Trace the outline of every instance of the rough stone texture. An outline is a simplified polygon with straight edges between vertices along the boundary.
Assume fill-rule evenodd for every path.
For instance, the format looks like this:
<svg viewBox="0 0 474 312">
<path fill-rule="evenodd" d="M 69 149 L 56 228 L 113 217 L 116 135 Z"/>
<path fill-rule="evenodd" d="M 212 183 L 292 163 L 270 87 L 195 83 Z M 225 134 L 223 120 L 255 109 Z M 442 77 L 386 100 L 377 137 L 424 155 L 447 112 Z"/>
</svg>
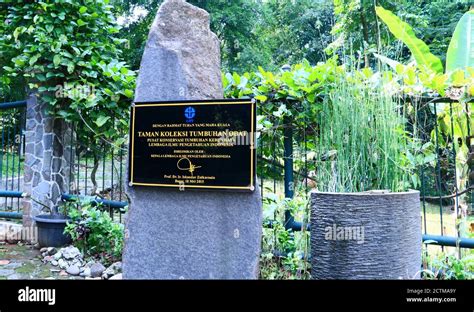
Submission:
<svg viewBox="0 0 474 312">
<path fill-rule="evenodd" d="M 83 272 L 80 273 L 80 276 L 85 277 L 91 277 L 91 269 L 87 267 L 85 268 L 84 268 Z"/>
<path fill-rule="evenodd" d="M 101 263 L 94 263 L 90 268 L 90 276 L 93 277 L 100 277 L 102 274 L 106 269 Z"/>
<path fill-rule="evenodd" d="M 182 0 L 168 0 L 160 8 L 150 30 L 149 36 L 140 67 L 140 76 L 137 82 L 137 91 L 141 92 L 136 97 L 136 101 L 155 101 L 160 100 L 157 96 L 163 97 L 163 100 L 194 99 L 203 99 L 222 98 L 222 80 L 220 62 L 220 44 L 216 35 L 209 28 L 209 14 L 205 11 L 189 4 Z"/>
<path fill-rule="evenodd" d="M 71 246 L 63 248 L 61 253 L 64 259 L 69 260 L 73 260 L 77 258 L 82 257 L 82 255 L 79 249 L 75 247 Z"/>
<path fill-rule="evenodd" d="M 68 267 L 66 271 L 68 274 L 73 275 L 75 276 L 80 274 L 80 268 L 76 265 L 72 265 Z"/>
<path fill-rule="evenodd" d="M 406 279 L 419 278 L 419 272 L 421 268 L 422 243 L 419 191 L 403 193 L 362 193 L 344 194 L 311 192 L 311 235 L 312 279 Z M 364 227 L 364 241 L 361 245 L 352 240 L 330 240 L 326 239 L 327 228 L 335 224 L 339 227 Z"/>
<path fill-rule="evenodd" d="M 49 116 L 46 110 L 46 104 L 39 101 L 35 93 L 31 93 L 28 99 L 26 115 L 25 150 L 24 175 L 23 190 L 51 208 L 56 207 L 60 200 L 61 193 L 67 188 L 69 177 L 68 173 L 70 164 L 70 146 L 66 145 L 65 142 L 70 142 L 72 133 L 70 127 L 62 120 Z M 40 214 L 42 207 L 28 198 L 22 199 L 23 211 L 23 223 L 27 226 L 31 225 L 33 216 Z"/>
<path fill-rule="evenodd" d="M 117 274 L 111 277 L 109 280 L 121 280 L 123 279 L 123 275 L 124 274 L 121 273 Z"/>
<path fill-rule="evenodd" d="M 122 272 L 122 262 L 116 262 L 111 265 L 104 271 L 103 270 L 102 277 L 104 279 L 108 279 L 113 276 L 121 272 Z"/>
<path fill-rule="evenodd" d="M 258 189 L 253 193 L 210 192 L 187 190 L 181 192 L 177 190 L 126 186 L 131 201 L 127 225 L 127 231 L 123 261 L 123 275 L 125 279 L 248 279 L 257 278 L 261 238 L 261 202 Z M 221 78 L 219 41 L 209 28 L 209 16 L 207 12 L 180 0 L 168 0 L 161 6 L 151 29 L 148 42 L 142 60 L 135 98 L 135 102 L 193 99 L 210 99 L 223 97 Z"/>
</svg>

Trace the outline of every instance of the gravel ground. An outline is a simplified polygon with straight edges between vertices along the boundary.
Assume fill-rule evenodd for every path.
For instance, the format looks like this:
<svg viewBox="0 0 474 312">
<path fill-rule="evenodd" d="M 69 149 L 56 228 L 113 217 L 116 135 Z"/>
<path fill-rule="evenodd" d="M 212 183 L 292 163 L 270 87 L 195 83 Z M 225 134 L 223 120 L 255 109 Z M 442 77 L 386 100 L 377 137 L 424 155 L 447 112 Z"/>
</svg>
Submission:
<svg viewBox="0 0 474 312">
<path fill-rule="evenodd" d="M 38 249 L 31 245 L 21 243 L 15 244 L 8 244 L 0 242 L 0 280 L 29 279 L 84 279 L 81 277 L 76 277 L 68 275 L 65 271 L 51 265 L 43 263 L 41 259 L 41 255 Z"/>
</svg>

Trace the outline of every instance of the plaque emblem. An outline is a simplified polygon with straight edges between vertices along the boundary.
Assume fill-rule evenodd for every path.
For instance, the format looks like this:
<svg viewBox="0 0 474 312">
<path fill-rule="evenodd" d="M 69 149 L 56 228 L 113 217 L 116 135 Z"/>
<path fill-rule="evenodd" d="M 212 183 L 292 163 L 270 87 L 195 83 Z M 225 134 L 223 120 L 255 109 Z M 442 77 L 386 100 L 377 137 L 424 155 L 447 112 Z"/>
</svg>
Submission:
<svg viewBox="0 0 474 312">
<path fill-rule="evenodd" d="M 196 115 L 196 111 L 194 107 L 193 107 L 190 106 L 185 109 L 185 113 L 184 114 L 186 118 L 186 122 L 188 123 L 192 123 L 193 122 Z"/>
</svg>

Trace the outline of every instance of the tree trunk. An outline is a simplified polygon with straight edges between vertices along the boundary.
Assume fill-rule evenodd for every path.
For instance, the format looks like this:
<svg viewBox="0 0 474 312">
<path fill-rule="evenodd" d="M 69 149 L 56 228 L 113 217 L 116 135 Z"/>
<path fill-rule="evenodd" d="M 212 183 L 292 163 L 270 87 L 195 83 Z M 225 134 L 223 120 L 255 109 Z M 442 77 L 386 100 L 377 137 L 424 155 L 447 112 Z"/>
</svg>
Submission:
<svg viewBox="0 0 474 312">
<path fill-rule="evenodd" d="M 365 14 L 362 6 L 361 8 L 360 15 L 362 26 L 362 30 L 363 34 L 364 42 L 363 46 L 365 67 L 369 67 L 369 63 L 368 56 L 366 52 L 366 48 L 365 43 L 369 44 L 369 39 L 368 26 Z"/>
</svg>

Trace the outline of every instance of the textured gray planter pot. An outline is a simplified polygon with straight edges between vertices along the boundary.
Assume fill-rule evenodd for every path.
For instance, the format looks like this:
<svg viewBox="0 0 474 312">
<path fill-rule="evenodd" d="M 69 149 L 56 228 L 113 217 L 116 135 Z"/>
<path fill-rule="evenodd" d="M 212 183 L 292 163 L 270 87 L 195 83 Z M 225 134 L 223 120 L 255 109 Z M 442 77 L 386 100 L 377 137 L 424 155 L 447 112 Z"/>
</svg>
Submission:
<svg viewBox="0 0 474 312">
<path fill-rule="evenodd" d="M 420 210 L 420 200 L 418 191 L 412 191 L 401 193 L 368 192 L 364 193 L 333 193 L 311 192 L 311 235 L 312 279 L 406 279 L 419 278 L 422 258 L 422 234 Z"/>
</svg>

